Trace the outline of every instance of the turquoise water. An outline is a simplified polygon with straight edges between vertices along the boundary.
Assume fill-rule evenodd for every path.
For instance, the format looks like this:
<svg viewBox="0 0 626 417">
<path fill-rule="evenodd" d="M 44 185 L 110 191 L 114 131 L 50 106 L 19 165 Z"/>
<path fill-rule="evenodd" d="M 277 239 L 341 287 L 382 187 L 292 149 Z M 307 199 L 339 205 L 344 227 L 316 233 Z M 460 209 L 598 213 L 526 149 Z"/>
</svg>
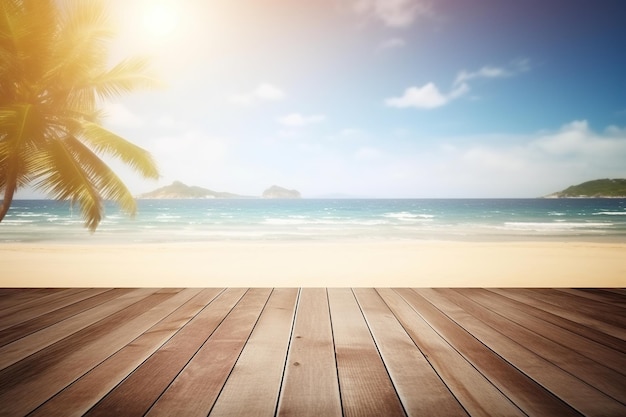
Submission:
<svg viewBox="0 0 626 417">
<path fill-rule="evenodd" d="M 106 204 L 106 216 L 94 235 L 85 230 L 79 210 L 66 203 L 49 200 L 27 200 L 15 201 L 4 221 L 0 223 L 0 242 L 63 242 L 138 243 L 259 240 L 373 240 L 461 240 L 465 241 L 522 240 L 573 240 L 626 242 L 626 199 L 323 199 L 277 200 L 248 199 L 236 200 L 138 200 L 138 215 L 132 220 L 110 204 Z"/>
</svg>

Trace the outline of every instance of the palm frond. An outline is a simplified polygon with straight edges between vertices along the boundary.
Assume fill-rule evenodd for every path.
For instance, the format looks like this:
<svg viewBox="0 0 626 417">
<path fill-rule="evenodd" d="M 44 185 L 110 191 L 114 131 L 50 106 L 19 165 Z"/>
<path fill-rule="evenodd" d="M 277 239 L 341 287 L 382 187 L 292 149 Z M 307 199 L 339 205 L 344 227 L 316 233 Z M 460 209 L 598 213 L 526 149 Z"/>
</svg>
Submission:
<svg viewBox="0 0 626 417">
<path fill-rule="evenodd" d="M 101 98 L 107 99 L 119 96 L 120 94 L 131 92 L 139 88 L 154 88 L 161 85 L 156 79 L 147 75 L 148 64 L 148 60 L 144 58 L 135 57 L 124 60 L 109 70 L 96 75 L 91 80 L 91 85 Z"/>
<path fill-rule="evenodd" d="M 33 166 L 35 182 L 35 188 L 50 194 L 54 199 L 76 202 L 80 207 L 82 215 L 85 221 L 85 226 L 92 231 L 96 229 L 102 218 L 103 212 L 102 199 L 89 173 L 68 144 L 67 140 L 49 141 L 45 149 L 37 150 Z"/>
<path fill-rule="evenodd" d="M 109 69 L 106 43 L 113 34 L 107 18 L 104 0 L 0 0 L 0 189 L 10 194 L 18 187 L 29 183 L 59 199 L 79 203 L 87 227 L 94 231 L 103 216 L 102 198 L 114 200 L 126 211 L 133 214 L 136 208 L 134 199 L 120 179 L 98 155 L 107 155 L 119 159 L 145 177 L 158 179 L 158 172 L 155 162 L 147 151 L 110 132 L 99 125 L 101 113 L 98 109 L 101 99 L 106 99 L 141 88 L 157 86 L 157 82 L 146 74 L 147 63 L 145 59 L 128 59 Z"/>
<path fill-rule="evenodd" d="M 0 108 L 0 164 L 3 168 L 3 175 L 9 176 L 21 187 L 30 181 L 29 171 L 29 162 L 36 143 L 33 139 L 38 136 L 46 129 L 46 125 L 37 110 L 36 106 L 25 104 Z"/>
<path fill-rule="evenodd" d="M 110 168 L 103 160 L 77 138 L 71 136 L 63 140 L 65 145 L 72 155 L 79 161 L 83 170 L 88 176 L 102 198 L 106 200 L 111 200 L 117 203 L 121 209 L 131 215 L 134 215 L 136 211 L 136 203 L 131 193 L 116 174 Z"/>
<path fill-rule="evenodd" d="M 146 178 L 158 179 L 159 175 L 158 169 L 155 162 L 149 152 L 142 148 L 109 131 L 96 123 L 86 122 L 83 124 L 84 130 L 80 138 L 97 152 L 115 157 L 123 162 Z"/>
<path fill-rule="evenodd" d="M 22 62 L 23 79 L 37 85 L 45 75 L 50 57 L 56 37 L 58 17 L 58 10 L 53 0 L 22 0 L 23 15 L 21 15 L 22 21 L 20 22 L 23 32 L 21 37 L 17 38 L 20 58 Z"/>
<path fill-rule="evenodd" d="M 93 76 L 94 72 L 106 66 L 108 57 L 106 43 L 114 34 L 108 20 L 103 1 L 75 1 L 66 9 L 64 14 L 58 19 L 60 29 L 52 46 L 53 50 L 53 59 L 48 66 L 48 71 L 43 80 L 44 85 L 53 81 L 59 85 L 61 89 L 68 90 L 68 87 L 84 84 Z"/>
</svg>

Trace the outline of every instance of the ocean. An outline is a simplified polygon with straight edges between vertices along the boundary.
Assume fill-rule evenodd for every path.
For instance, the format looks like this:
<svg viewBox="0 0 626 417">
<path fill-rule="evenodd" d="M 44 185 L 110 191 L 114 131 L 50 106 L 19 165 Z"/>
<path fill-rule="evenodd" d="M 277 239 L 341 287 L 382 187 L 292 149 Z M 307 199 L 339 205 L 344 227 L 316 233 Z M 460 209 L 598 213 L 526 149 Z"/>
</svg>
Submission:
<svg viewBox="0 0 626 417">
<path fill-rule="evenodd" d="M 105 204 L 105 217 L 94 234 L 84 228 L 79 209 L 67 203 L 50 200 L 19 200 L 14 202 L 6 217 L 0 224 L 0 242 L 121 243 L 153 243 L 219 241 L 279 241 L 382 240 L 503 241 L 573 241 L 626 242 L 626 199 L 308 199 L 292 200 L 248 199 L 206 199 L 202 200 L 138 200 L 138 214 L 132 219 L 119 211 L 115 204 Z"/>
</svg>

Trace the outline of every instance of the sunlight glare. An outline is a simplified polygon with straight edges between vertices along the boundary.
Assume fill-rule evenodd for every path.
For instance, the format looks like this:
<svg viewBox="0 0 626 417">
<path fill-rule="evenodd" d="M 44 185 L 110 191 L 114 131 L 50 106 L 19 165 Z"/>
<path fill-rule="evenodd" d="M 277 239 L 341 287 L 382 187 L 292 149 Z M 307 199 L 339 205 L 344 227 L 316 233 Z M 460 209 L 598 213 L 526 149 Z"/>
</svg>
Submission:
<svg viewBox="0 0 626 417">
<path fill-rule="evenodd" d="M 146 7 L 143 17 L 143 26 L 148 35 L 156 37 L 165 37 L 173 33 L 177 26 L 179 21 L 179 14 L 173 2 L 150 2 Z"/>
</svg>

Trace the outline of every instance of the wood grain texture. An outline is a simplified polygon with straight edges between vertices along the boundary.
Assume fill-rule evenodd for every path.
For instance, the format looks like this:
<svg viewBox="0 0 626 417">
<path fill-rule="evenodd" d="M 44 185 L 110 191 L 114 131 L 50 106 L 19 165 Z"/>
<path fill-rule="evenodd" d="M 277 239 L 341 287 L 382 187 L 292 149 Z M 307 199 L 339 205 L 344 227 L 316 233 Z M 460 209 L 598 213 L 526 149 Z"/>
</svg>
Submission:
<svg viewBox="0 0 626 417">
<path fill-rule="evenodd" d="M 211 416 L 229 416 L 236 417 L 240 416 L 255 417 L 274 416 L 276 409 L 283 376 L 294 317 L 298 293 L 297 289 L 274 289 L 261 315 L 234 368 L 211 411 Z"/>
<path fill-rule="evenodd" d="M 312 417 L 322 416 L 335 417 L 342 417 L 342 412 L 337 375 L 334 344 L 326 289 L 319 288 L 305 288 L 300 290 L 296 317 L 287 359 L 287 364 L 280 396 L 277 415 L 283 417 L 291 416 Z"/>
<path fill-rule="evenodd" d="M 182 305 L 114 354 L 109 357 L 73 383 L 36 409 L 30 416 L 52 417 L 81 416 L 121 382 L 151 355 L 160 348 L 207 305 L 221 291 L 217 289 L 187 289 L 175 300 Z"/>
<path fill-rule="evenodd" d="M 271 289 L 250 289 L 226 317 L 211 336 L 198 351 L 149 411 L 147 416 L 170 416 L 174 415 L 197 416 L 207 416 L 234 366 L 256 323 L 268 300 Z"/>
<path fill-rule="evenodd" d="M 626 416 L 626 337 L 625 320 L 626 290 L 617 288 L 557 289 L 304 288 L 70 289 L 0 289 L 0 416 L 142 416 L 147 415 L 208 416 L 409 416 L 432 415 L 461 416 Z"/>
<path fill-rule="evenodd" d="M 229 289 L 212 301 L 181 330 L 164 345 L 144 362 L 127 378 L 93 407 L 86 415 L 98 416 L 123 415 L 144 415 L 148 410 L 174 380 L 190 360 L 197 352 L 245 293 L 246 289 Z"/>
<path fill-rule="evenodd" d="M 377 292 L 373 289 L 355 289 L 354 291 L 389 374 L 408 416 L 442 415 L 453 416 L 467 415 L 462 407 L 442 381 L 425 357 Z"/>
<path fill-rule="evenodd" d="M 328 289 L 329 301 L 335 345 L 338 375 L 344 415 L 349 416 L 405 416 L 404 410 L 387 372 L 363 315 L 351 289 Z"/>
</svg>

